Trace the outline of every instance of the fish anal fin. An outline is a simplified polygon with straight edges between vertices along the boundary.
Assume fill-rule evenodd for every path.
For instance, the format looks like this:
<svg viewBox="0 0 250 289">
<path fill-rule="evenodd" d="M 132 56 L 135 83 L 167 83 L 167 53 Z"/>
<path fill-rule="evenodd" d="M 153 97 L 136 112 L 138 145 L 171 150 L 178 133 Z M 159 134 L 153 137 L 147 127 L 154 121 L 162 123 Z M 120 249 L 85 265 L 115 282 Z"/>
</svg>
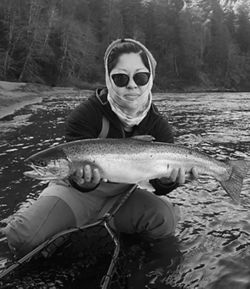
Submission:
<svg viewBox="0 0 250 289">
<path fill-rule="evenodd" d="M 142 141 L 146 141 L 151 142 L 155 140 L 155 138 L 151 135 L 137 135 L 132 137 L 131 138 L 133 139 Z"/>
<path fill-rule="evenodd" d="M 144 189 L 150 192 L 151 192 L 155 191 L 154 187 L 147 181 L 140 181 L 139 183 L 138 181 L 138 186 L 142 189 Z"/>
</svg>

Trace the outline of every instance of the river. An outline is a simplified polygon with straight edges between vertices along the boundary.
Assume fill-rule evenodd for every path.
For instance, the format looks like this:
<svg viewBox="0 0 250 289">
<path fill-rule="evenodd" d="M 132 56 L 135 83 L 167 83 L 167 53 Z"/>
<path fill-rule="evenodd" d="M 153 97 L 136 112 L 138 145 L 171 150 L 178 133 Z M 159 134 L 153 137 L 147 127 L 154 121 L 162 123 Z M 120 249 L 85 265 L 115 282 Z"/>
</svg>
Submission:
<svg viewBox="0 0 250 289">
<path fill-rule="evenodd" d="M 250 175 L 244 180 L 240 205 L 235 205 L 225 192 L 215 180 L 207 177 L 181 187 L 170 193 L 169 197 L 173 203 L 178 204 L 181 210 L 181 219 L 177 228 L 176 235 L 179 241 L 182 254 L 182 260 L 176 269 L 167 275 L 154 272 L 153 285 L 170 286 L 158 288 L 184 288 L 215 289 L 232 288 L 243 289 L 250 288 Z M 36 152 L 49 146 L 58 144 L 64 141 L 64 122 L 69 112 L 91 92 L 62 89 L 52 93 L 43 99 L 42 103 L 29 105 L 6 117 L 0 121 L 1 134 L 0 145 L 0 184 L 1 188 L 0 219 L 4 219 L 19 209 L 26 206 L 36 198 L 44 187 L 41 183 L 23 176 L 25 170 L 24 159 Z M 169 120 L 173 127 L 176 143 L 195 148 L 221 160 L 227 160 L 250 159 L 250 93 L 170 93 L 170 94 L 155 94 L 155 102 L 158 108 Z"/>
</svg>

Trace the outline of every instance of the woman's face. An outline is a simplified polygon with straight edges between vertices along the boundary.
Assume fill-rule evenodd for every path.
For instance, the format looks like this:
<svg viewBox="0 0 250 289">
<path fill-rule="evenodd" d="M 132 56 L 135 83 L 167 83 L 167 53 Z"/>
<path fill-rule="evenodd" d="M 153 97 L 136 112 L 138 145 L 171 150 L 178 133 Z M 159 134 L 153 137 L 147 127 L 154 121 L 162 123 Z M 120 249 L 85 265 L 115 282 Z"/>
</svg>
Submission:
<svg viewBox="0 0 250 289">
<path fill-rule="evenodd" d="M 117 63 L 115 67 L 111 70 L 110 74 L 111 80 L 113 83 L 115 91 L 119 94 L 120 97 L 123 97 L 129 100 L 132 100 L 141 95 L 146 90 L 147 86 L 147 84 L 140 86 L 136 84 L 133 78 L 134 75 L 139 72 L 149 72 L 149 71 L 144 64 L 142 60 L 140 55 L 137 53 L 128 53 L 120 55 Z M 116 86 L 112 79 L 112 75 L 117 74 L 121 74 L 119 73 L 125 74 L 129 76 L 129 81 L 127 85 L 123 87 L 120 87 Z"/>
</svg>

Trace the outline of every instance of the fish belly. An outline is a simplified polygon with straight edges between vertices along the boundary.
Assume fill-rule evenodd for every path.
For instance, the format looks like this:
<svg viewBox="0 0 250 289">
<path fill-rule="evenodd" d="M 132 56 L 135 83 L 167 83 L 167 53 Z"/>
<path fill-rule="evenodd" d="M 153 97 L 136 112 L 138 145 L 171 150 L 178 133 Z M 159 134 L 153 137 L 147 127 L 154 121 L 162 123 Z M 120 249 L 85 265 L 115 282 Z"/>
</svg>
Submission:
<svg viewBox="0 0 250 289">
<path fill-rule="evenodd" d="M 152 161 L 154 160 L 139 160 L 137 159 L 133 161 L 125 159 L 122 159 L 103 163 L 100 167 L 101 167 L 101 171 L 103 178 L 113 182 L 133 183 L 137 183 L 146 180 L 148 180 L 165 176 L 167 172 L 167 167 L 169 162 L 162 160 Z"/>
</svg>

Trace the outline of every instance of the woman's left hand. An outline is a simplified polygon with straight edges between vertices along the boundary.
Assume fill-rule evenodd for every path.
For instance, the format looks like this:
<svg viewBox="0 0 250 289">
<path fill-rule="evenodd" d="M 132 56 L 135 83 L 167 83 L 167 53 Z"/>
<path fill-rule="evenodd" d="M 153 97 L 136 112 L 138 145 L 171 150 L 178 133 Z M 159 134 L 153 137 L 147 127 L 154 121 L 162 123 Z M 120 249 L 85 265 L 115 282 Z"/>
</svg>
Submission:
<svg viewBox="0 0 250 289">
<path fill-rule="evenodd" d="M 177 169 L 175 168 L 171 168 L 173 169 L 169 171 L 169 176 L 161 178 L 160 177 L 160 181 L 164 184 L 168 184 L 175 183 L 179 185 L 183 185 L 186 181 L 186 177 L 185 170 L 182 168 Z M 193 180 L 198 178 L 198 173 L 195 167 L 193 167 L 189 176 L 189 179 Z"/>
</svg>

